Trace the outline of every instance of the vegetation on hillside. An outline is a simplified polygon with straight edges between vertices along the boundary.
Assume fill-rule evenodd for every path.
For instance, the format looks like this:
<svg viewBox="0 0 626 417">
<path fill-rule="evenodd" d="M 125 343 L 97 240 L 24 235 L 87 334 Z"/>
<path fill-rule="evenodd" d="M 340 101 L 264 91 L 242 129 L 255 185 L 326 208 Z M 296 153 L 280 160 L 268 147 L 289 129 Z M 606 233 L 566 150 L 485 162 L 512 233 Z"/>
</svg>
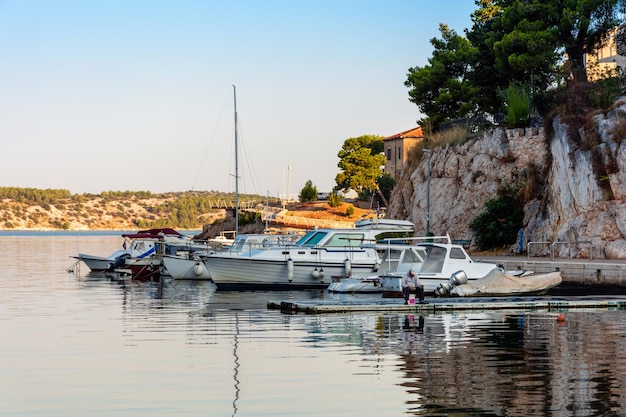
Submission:
<svg viewBox="0 0 626 417">
<path fill-rule="evenodd" d="M 501 247 L 515 243 L 518 235 L 518 231 L 523 227 L 523 205 L 519 199 L 517 190 L 507 186 L 502 186 L 498 192 L 496 197 L 488 200 L 485 204 L 485 209 L 470 223 L 469 227 L 475 234 L 475 243 L 480 250 L 487 250 Z"/>
<path fill-rule="evenodd" d="M 209 223 L 222 212 L 224 208 L 232 206 L 235 198 L 233 194 L 214 192 L 183 192 L 156 194 L 146 191 L 107 191 L 100 194 L 71 194 L 68 190 L 50 189 L 43 190 L 27 188 L 9 187 L 0 187 L 0 229 L 31 228 L 69 229 L 78 224 L 91 229 L 110 229 L 168 227 L 183 229 L 201 229 L 203 225 Z M 245 206 L 252 206 L 266 201 L 266 197 L 251 195 L 240 196 L 240 205 Z M 277 204 L 277 200 L 273 199 L 269 204 Z"/>
</svg>

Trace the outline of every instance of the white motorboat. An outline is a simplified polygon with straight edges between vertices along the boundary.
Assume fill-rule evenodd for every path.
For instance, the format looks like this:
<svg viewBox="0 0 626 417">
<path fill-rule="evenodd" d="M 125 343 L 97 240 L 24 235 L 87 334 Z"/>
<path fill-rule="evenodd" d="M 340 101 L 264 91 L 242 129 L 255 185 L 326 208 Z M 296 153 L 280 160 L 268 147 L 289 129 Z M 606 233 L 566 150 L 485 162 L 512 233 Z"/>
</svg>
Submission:
<svg viewBox="0 0 626 417">
<path fill-rule="evenodd" d="M 328 228 L 310 231 L 296 242 L 289 245 L 254 248 L 240 248 L 236 239 L 230 250 L 208 255 L 204 261 L 218 289 L 261 288 L 285 289 L 327 288 L 331 281 L 332 277 L 349 276 L 357 278 L 370 276 L 378 270 L 381 260 L 376 249 L 375 244 L 379 239 L 404 236 L 413 232 L 406 229 L 406 222 L 400 220 L 397 226 L 388 221 L 385 228 L 368 224 L 362 224 L 355 228 L 341 229 Z"/>
<path fill-rule="evenodd" d="M 205 242 L 198 242 L 170 228 L 159 228 L 155 229 L 143 230 L 133 234 L 124 234 L 123 237 L 131 240 L 130 250 L 132 255 L 126 258 L 122 271 L 130 273 L 134 279 L 154 279 L 159 277 L 164 270 L 162 262 L 163 256 L 168 255 L 183 257 L 188 257 L 190 253 L 206 250 L 207 246 Z"/>
<path fill-rule="evenodd" d="M 426 293 L 434 293 L 438 287 L 445 286 L 455 272 L 464 271 L 469 282 L 483 277 L 494 269 L 499 268 L 497 264 L 476 261 L 471 258 L 462 245 L 452 243 L 450 236 L 444 236 L 416 237 L 408 239 L 388 239 L 386 253 L 380 266 L 386 270 L 377 275 L 384 297 L 402 296 L 401 283 L 402 277 L 411 269 L 415 270 L 422 284 Z M 379 245 L 383 251 L 385 246 Z"/>
<path fill-rule="evenodd" d="M 220 244 L 221 239 L 215 242 L 208 241 L 214 245 L 209 245 L 206 249 L 198 251 L 192 251 L 182 256 L 178 255 L 163 255 L 161 258 L 164 267 L 169 275 L 174 279 L 207 280 L 211 280 L 212 278 L 210 273 L 204 262 L 205 258 L 212 254 L 219 253 L 227 250 L 232 251 L 249 250 L 253 248 L 263 248 L 278 245 L 284 245 L 289 242 L 293 243 L 297 240 L 298 236 L 294 234 L 243 234 L 238 236 L 233 240 L 233 244 L 222 246 Z"/>
<path fill-rule="evenodd" d="M 133 278 L 151 278 L 158 277 L 161 272 L 161 256 L 168 254 L 186 254 L 206 247 L 206 244 L 199 243 L 188 237 L 170 228 L 153 228 L 155 229 L 142 230 L 136 233 L 121 235 L 124 239 L 122 248 L 105 257 L 80 253 L 74 258 L 86 264 L 92 272 L 116 271 L 133 275 Z"/>
<path fill-rule="evenodd" d="M 211 280 L 211 276 L 203 261 L 203 254 L 196 252 L 189 252 L 188 254 L 183 256 L 177 255 L 161 255 L 161 261 L 165 270 L 173 279 L 206 280 Z"/>
<path fill-rule="evenodd" d="M 166 236 L 174 236 L 178 237 L 182 235 L 172 229 L 166 228 L 159 228 L 140 231 L 135 234 L 122 234 L 123 240 L 122 249 L 117 250 L 107 257 L 79 253 L 78 256 L 74 256 L 74 258 L 86 264 L 92 272 L 112 271 L 114 269 L 123 267 L 128 258 L 135 258 L 140 259 L 151 256 L 156 250 L 155 244 L 147 244 L 143 242 L 146 240 L 152 242 Z"/>
<path fill-rule="evenodd" d="M 106 257 L 95 255 L 84 254 L 80 253 L 72 258 L 82 261 L 92 272 L 101 272 L 110 271 L 125 264 L 125 258 L 129 257 L 130 255 L 129 251 L 125 249 L 115 250 L 111 255 Z"/>
<path fill-rule="evenodd" d="M 207 243 L 211 246 L 220 248 L 229 247 L 234 241 L 236 237 L 237 231 L 222 231 L 219 235 L 207 240 Z"/>
</svg>

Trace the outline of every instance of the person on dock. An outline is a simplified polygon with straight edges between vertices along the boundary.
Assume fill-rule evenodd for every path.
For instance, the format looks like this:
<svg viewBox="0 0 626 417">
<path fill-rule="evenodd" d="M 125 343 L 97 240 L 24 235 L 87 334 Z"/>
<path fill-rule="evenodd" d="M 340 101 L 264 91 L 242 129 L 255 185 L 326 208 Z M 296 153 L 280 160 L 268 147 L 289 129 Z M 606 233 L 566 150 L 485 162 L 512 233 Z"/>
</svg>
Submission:
<svg viewBox="0 0 626 417">
<path fill-rule="evenodd" d="M 421 304 L 425 304 L 424 297 L 424 286 L 421 282 L 419 278 L 413 269 L 411 269 L 402 277 L 402 290 L 404 298 L 404 304 L 407 305 L 411 293 L 417 295 Z"/>
</svg>

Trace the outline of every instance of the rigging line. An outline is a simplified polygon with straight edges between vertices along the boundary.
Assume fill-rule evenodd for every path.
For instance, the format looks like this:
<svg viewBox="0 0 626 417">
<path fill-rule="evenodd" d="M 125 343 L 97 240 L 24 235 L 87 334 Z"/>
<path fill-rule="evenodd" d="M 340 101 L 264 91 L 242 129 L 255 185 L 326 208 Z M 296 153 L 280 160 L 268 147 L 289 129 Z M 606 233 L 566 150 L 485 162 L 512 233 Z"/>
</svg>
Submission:
<svg viewBox="0 0 626 417">
<path fill-rule="evenodd" d="M 242 127 L 241 121 L 239 118 L 240 134 L 240 144 L 242 148 L 243 146 L 242 159 L 245 164 L 248 168 L 249 177 L 252 183 L 253 191 L 251 194 L 259 194 L 257 185 L 255 181 L 256 175 L 254 171 L 254 167 L 252 163 L 252 159 L 248 156 L 252 154 L 251 153 L 247 145 L 247 141 L 243 139 L 245 139 L 245 135 Z M 242 176 L 244 180 L 244 188 L 246 177 Z M 250 193 L 245 192 L 249 195 Z"/>
<path fill-rule="evenodd" d="M 203 165 L 204 166 L 208 156 L 209 150 L 215 139 L 217 129 L 220 124 L 225 112 L 227 104 L 230 100 L 230 92 L 223 104 L 222 110 L 218 119 L 218 121 L 215 126 L 213 132 L 205 150 L 202 160 L 200 164 L 195 178 L 192 185 L 191 190 L 195 189 L 197 182 L 202 170 Z"/>
</svg>

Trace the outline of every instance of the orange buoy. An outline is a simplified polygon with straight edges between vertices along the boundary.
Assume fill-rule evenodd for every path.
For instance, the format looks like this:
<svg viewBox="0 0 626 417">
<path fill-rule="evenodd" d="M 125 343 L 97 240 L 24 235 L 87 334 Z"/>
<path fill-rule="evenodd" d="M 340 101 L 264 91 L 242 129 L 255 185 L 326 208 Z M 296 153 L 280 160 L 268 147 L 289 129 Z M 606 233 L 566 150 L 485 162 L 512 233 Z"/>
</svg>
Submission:
<svg viewBox="0 0 626 417">
<path fill-rule="evenodd" d="M 557 318 L 557 322 L 560 323 L 564 323 L 565 321 L 565 316 L 564 318 L 563 314 L 559 314 L 559 316 Z"/>
</svg>

